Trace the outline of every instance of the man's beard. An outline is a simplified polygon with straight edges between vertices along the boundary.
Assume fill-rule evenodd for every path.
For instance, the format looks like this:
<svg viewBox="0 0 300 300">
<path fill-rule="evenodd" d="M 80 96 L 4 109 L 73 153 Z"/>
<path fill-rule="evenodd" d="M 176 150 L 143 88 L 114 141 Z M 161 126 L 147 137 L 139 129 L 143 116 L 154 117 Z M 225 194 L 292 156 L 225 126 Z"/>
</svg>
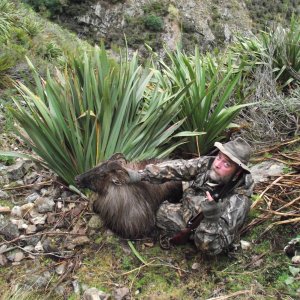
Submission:
<svg viewBox="0 0 300 300">
<path fill-rule="evenodd" d="M 218 174 L 212 169 L 210 171 L 209 169 L 208 175 L 209 179 L 218 184 L 226 184 L 232 179 L 232 175 L 222 176 L 221 176 Z"/>
</svg>

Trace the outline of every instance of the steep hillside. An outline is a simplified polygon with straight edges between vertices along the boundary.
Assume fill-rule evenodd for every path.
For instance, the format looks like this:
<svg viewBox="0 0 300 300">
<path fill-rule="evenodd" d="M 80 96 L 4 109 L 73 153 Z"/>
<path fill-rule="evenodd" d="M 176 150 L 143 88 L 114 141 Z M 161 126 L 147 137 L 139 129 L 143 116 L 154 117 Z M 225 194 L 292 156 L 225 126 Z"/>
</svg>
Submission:
<svg viewBox="0 0 300 300">
<path fill-rule="evenodd" d="M 46 1 L 42 0 L 24 0 L 41 13 L 54 19 L 62 25 L 78 33 L 79 37 L 84 37 L 96 43 L 103 39 L 108 47 L 125 45 L 125 35 L 129 47 L 143 51 L 145 42 L 158 52 L 165 46 L 172 48 L 179 43 L 188 51 L 193 51 L 196 44 L 204 51 L 222 47 L 230 42 L 237 31 L 242 35 L 247 35 L 251 32 L 255 32 L 274 22 L 285 23 L 285 19 L 289 19 L 293 13 L 299 14 L 300 8 L 296 1 L 272 1 L 274 2 L 252 0 L 242 1 L 203 0 L 199 1 L 191 0 L 184 1 L 164 0 L 143 0 L 139 1 L 133 0 L 88 0 L 84 1 L 70 0 L 64 2 L 57 0 Z"/>
</svg>

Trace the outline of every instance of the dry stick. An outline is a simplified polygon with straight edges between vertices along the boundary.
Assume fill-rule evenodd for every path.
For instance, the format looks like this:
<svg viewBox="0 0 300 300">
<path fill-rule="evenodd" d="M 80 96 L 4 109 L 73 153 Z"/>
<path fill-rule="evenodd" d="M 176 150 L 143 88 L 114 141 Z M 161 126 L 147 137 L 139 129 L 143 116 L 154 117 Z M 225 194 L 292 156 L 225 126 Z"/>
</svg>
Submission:
<svg viewBox="0 0 300 300">
<path fill-rule="evenodd" d="M 242 295 L 250 294 L 254 293 L 250 290 L 244 290 L 242 291 L 235 292 L 233 293 L 228 295 L 216 297 L 210 298 L 206 300 L 225 300 L 230 298 L 235 297 Z"/>
<path fill-rule="evenodd" d="M 299 138 L 289 141 L 276 145 L 275 146 L 268 149 L 264 149 L 255 153 L 256 154 L 264 153 L 267 152 L 278 149 L 279 148 L 282 146 L 298 142 L 299 140 L 300 142 L 300 138 Z"/>
<path fill-rule="evenodd" d="M 299 199 L 297 198 L 292 201 L 288 203 L 285 203 L 287 202 L 273 195 L 268 195 L 271 197 L 276 200 L 276 201 L 285 204 L 280 208 L 276 210 L 278 211 L 286 207 L 291 206 L 296 209 L 300 209 L 295 205 L 293 205 L 295 201 L 296 202 Z M 288 195 L 288 193 L 285 193 L 285 195 Z"/>
<path fill-rule="evenodd" d="M 264 222 L 269 218 L 269 214 L 265 214 L 262 216 L 260 216 L 253 220 L 246 226 L 241 229 L 240 234 L 242 235 L 244 234 L 251 229 L 251 228 Z"/>
<path fill-rule="evenodd" d="M 13 187 L 3 188 L 2 190 L 6 191 L 11 190 L 21 189 L 26 188 L 30 188 L 35 186 L 46 185 L 51 185 L 54 181 L 52 180 L 47 181 L 38 183 L 28 184 L 29 185 L 24 185 Z"/>
<path fill-rule="evenodd" d="M 262 258 L 268 253 L 266 252 L 263 253 L 259 255 L 249 263 L 243 267 L 245 268 L 243 269 L 246 269 L 258 261 Z"/>
<path fill-rule="evenodd" d="M 135 275 L 132 281 L 131 280 L 130 288 L 129 286 L 130 293 L 132 293 L 132 289 L 134 282 L 139 274 L 140 274 L 141 269 L 139 269 L 137 273 Z"/>
<path fill-rule="evenodd" d="M 259 196 L 251 206 L 251 209 L 254 209 L 257 205 L 262 199 L 262 196 L 275 184 L 281 180 L 284 176 L 284 175 L 279 177 L 271 183 Z"/>
<path fill-rule="evenodd" d="M 147 263 L 142 265 L 139 267 L 124 273 L 120 274 L 119 276 L 127 275 L 133 272 L 138 271 L 139 271 L 143 268 L 149 265 L 153 264 L 154 261 L 155 263 L 155 259 Z"/>
<path fill-rule="evenodd" d="M 0 213 L 10 213 L 11 211 L 10 207 L 0 207 Z"/>
<path fill-rule="evenodd" d="M 281 216 L 290 217 L 288 216 L 295 217 L 300 217 L 300 214 L 292 213 L 283 213 L 272 210 L 273 209 L 269 209 L 267 210 L 270 214 L 279 215 L 277 216 Z"/>
<path fill-rule="evenodd" d="M 196 143 L 197 149 L 198 157 L 200 157 L 200 150 L 199 145 L 198 136 L 194 137 L 196 138 Z"/>
<path fill-rule="evenodd" d="M 276 225 L 286 224 L 290 224 L 293 223 L 298 222 L 300 221 L 300 217 L 298 217 L 291 219 L 282 221 L 278 221 L 271 224 L 264 230 L 256 240 L 258 240 L 271 229 Z"/>
<path fill-rule="evenodd" d="M 280 208 L 275 211 L 279 212 L 278 211 L 290 206 L 292 206 L 296 201 L 300 200 L 300 196 L 296 198 L 290 202 L 284 205 Z"/>
<path fill-rule="evenodd" d="M 189 273 L 189 271 L 185 270 L 175 266 L 168 264 L 153 264 L 154 261 L 155 263 L 155 259 L 153 259 L 153 260 L 147 263 L 142 265 L 139 267 L 124 273 L 123 273 L 118 276 L 121 276 L 129 274 L 138 270 L 140 271 L 140 269 L 146 267 L 146 266 L 161 267 L 163 266 L 171 268 L 182 271 L 186 273 Z"/>
<path fill-rule="evenodd" d="M 296 161 L 300 162 L 300 157 L 298 160 L 298 158 L 293 156 L 293 157 L 284 153 L 280 152 L 279 154 L 282 156 L 292 160 L 296 160 Z M 297 155 L 297 153 L 294 154 Z"/>
</svg>

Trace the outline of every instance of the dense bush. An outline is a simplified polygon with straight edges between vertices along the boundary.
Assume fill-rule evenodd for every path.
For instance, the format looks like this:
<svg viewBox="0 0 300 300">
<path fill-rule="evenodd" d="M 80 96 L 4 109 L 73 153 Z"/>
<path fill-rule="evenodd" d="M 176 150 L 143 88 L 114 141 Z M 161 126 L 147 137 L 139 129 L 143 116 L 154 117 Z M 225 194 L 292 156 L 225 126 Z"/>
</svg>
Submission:
<svg viewBox="0 0 300 300">
<path fill-rule="evenodd" d="M 61 73 L 57 71 L 57 76 L 48 75 L 46 79 L 42 79 L 32 65 L 36 87 L 32 90 L 21 83 L 17 85 L 26 106 L 21 103 L 19 99 L 14 99 L 17 109 L 12 109 L 12 113 L 26 132 L 29 138 L 20 133 L 24 141 L 43 159 L 43 163 L 56 172 L 66 183 L 73 183 L 76 175 L 89 169 L 101 161 L 108 158 L 115 152 L 122 152 L 130 159 L 144 159 L 154 157 L 164 157 L 173 151 L 181 142 L 170 143 L 170 139 L 181 125 L 182 121 L 172 124 L 180 110 L 183 94 L 181 89 L 176 94 L 161 90 L 158 85 L 151 82 L 154 72 L 139 66 L 137 56 L 132 57 L 130 61 L 126 58 L 120 62 L 107 56 L 105 48 L 97 48 L 91 53 L 87 53 L 74 59 L 68 72 Z"/>
<path fill-rule="evenodd" d="M 186 121 L 181 125 L 181 130 L 186 131 L 196 131 L 201 134 L 189 140 L 189 143 L 182 145 L 182 149 L 188 153 L 206 154 L 212 149 L 214 142 L 223 138 L 222 134 L 228 127 L 232 126 L 232 122 L 234 118 L 245 105 L 240 103 L 242 99 L 236 99 L 230 103 L 237 88 L 240 77 L 240 73 L 234 66 L 229 58 L 223 62 L 216 60 L 210 56 L 201 56 L 197 48 L 193 56 L 188 56 L 179 50 L 175 53 L 168 52 L 168 59 L 171 63 L 167 64 L 161 61 L 162 75 L 158 72 L 159 80 L 163 90 L 175 93 L 184 87 L 186 88 L 185 96 L 182 105 L 182 109 L 178 115 L 179 119 L 186 118 Z"/>
<path fill-rule="evenodd" d="M 264 30 L 272 25 L 272 23 L 280 22 L 283 25 L 287 25 L 293 13 L 294 14 L 299 17 L 300 13 L 298 1 L 290 0 L 283 1 L 281 0 L 267 1 L 255 0 L 247 0 L 245 2 L 248 9 L 251 17 L 254 21 L 254 26 L 257 31 L 262 29 Z"/>
<path fill-rule="evenodd" d="M 163 22 L 162 17 L 151 14 L 146 16 L 145 15 L 144 21 L 145 27 L 150 30 L 152 31 L 156 31 L 156 32 L 164 30 L 163 29 Z"/>
<path fill-rule="evenodd" d="M 59 0 L 24 0 L 22 1 L 32 6 L 36 11 L 41 12 L 46 12 L 48 11 L 50 13 L 50 17 L 62 12 L 63 10 L 64 5 L 63 1 Z"/>
<path fill-rule="evenodd" d="M 280 25 L 273 27 L 268 31 L 262 31 L 259 35 L 248 38 L 241 37 L 231 46 L 231 50 L 238 59 L 249 68 L 255 69 L 260 64 L 270 65 L 274 73 L 276 79 L 282 86 L 286 86 L 291 83 L 299 82 L 300 78 L 299 74 L 300 70 L 300 22 L 292 17 L 289 28 L 284 28 Z"/>
</svg>

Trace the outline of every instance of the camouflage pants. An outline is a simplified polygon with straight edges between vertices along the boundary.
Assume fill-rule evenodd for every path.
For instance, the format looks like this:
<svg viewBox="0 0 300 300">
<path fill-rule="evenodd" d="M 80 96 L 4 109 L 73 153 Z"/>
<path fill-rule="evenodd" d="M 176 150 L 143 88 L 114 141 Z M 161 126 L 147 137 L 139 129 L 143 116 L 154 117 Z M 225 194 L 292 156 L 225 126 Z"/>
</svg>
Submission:
<svg viewBox="0 0 300 300">
<path fill-rule="evenodd" d="M 205 200 L 205 196 L 198 196 L 196 197 L 190 193 L 186 193 L 180 203 L 171 203 L 167 201 L 164 201 L 159 208 L 156 214 L 156 226 L 161 229 L 168 233 L 172 233 L 172 234 L 176 233 L 185 228 L 189 220 L 194 217 L 201 211 L 200 202 Z"/>
<path fill-rule="evenodd" d="M 185 228 L 187 223 L 185 220 L 183 213 L 182 203 L 171 203 L 167 201 L 164 201 L 159 208 L 156 215 L 156 226 L 161 229 L 168 233 L 173 234 L 174 234 Z"/>
</svg>

